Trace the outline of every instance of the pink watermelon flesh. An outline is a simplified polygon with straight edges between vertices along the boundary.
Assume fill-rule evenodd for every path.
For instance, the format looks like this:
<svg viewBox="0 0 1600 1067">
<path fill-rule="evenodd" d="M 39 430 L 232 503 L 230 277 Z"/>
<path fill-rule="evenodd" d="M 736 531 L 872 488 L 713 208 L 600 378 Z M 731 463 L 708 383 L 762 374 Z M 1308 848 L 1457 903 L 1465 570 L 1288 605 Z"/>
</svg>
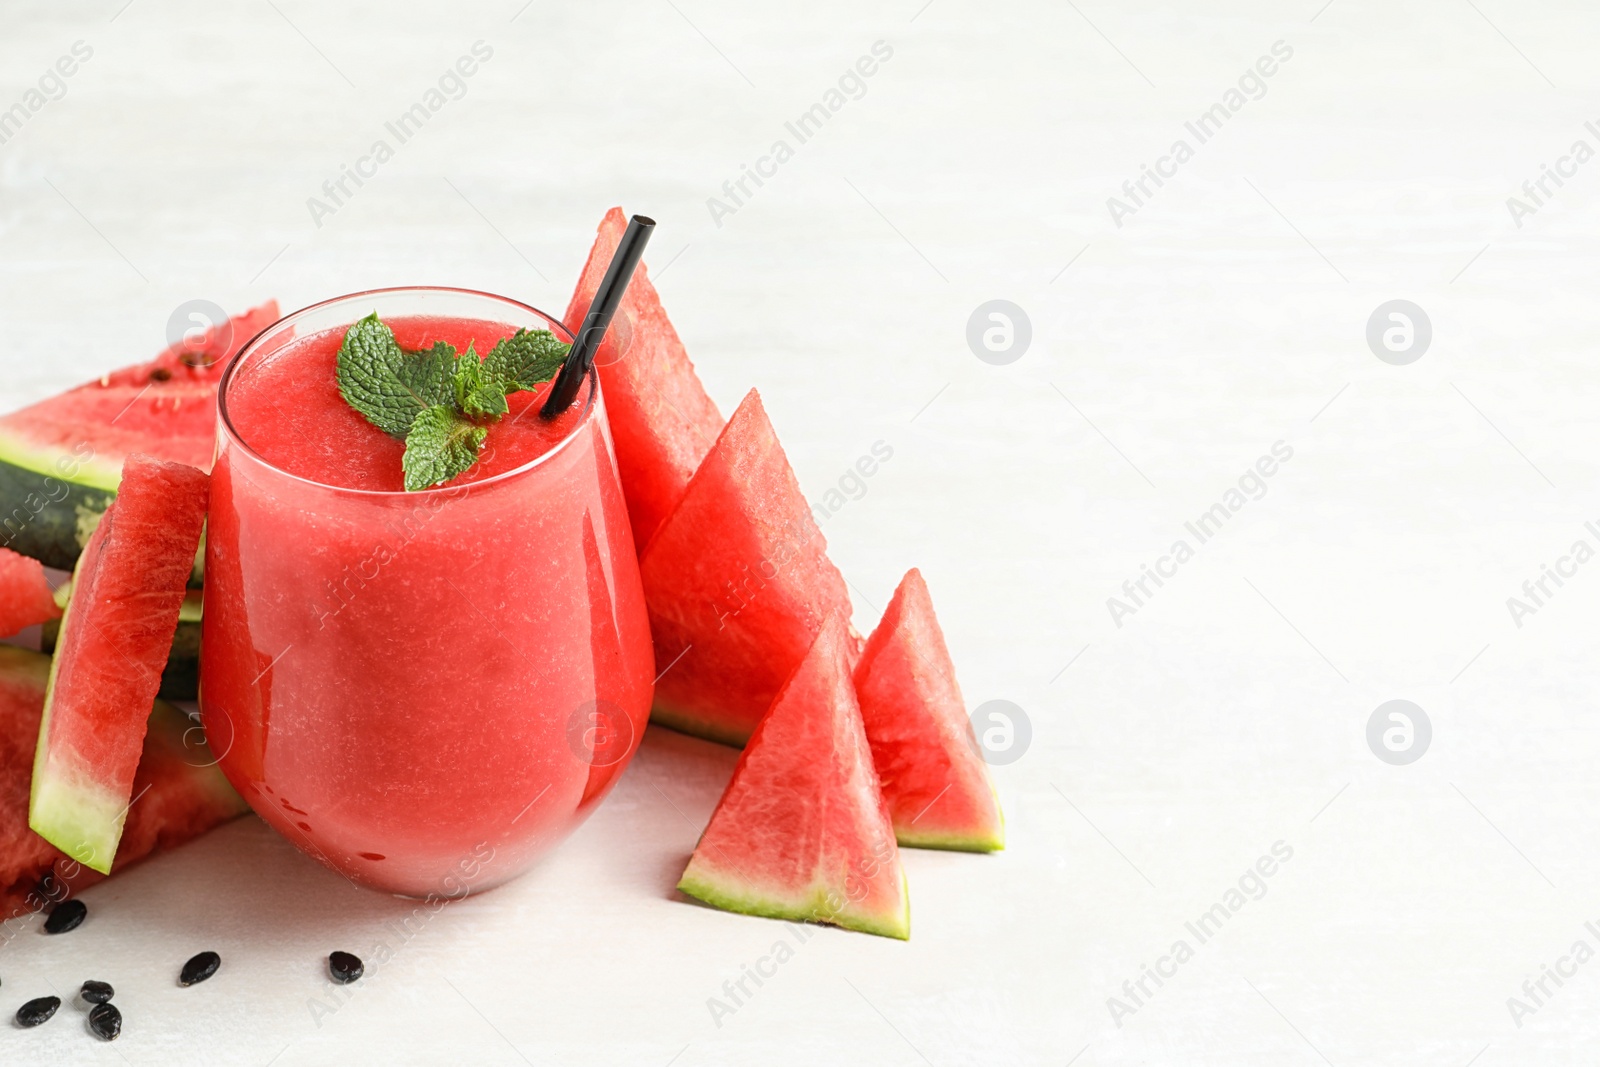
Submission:
<svg viewBox="0 0 1600 1067">
<path fill-rule="evenodd" d="M 7 549 L 0 548 L 0 636 L 11 636 L 31 625 L 42 623 L 59 617 L 61 612 L 54 599 L 53 593 L 40 562 Z"/>
<path fill-rule="evenodd" d="M 146 723 L 170 649 L 207 508 L 208 477 L 195 468 L 134 454 L 125 463 L 119 492 L 79 559 L 53 659 L 49 690 L 39 734 L 29 824 L 42 836 L 89 867 L 109 874 L 130 797 Z"/>
<path fill-rule="evenodd" d="M 922 576 L 915 567 L 905 575 L 855 669 L 854 684 L 873 757 L 900 845 L 907 846 L 993 852 L 1004 847 L 1004 820 L 987 769 L 976 744 L 940 626 Z"/>
<path fill-rule="evenodd" d="M 176 345 L 149 362 L 126 367 L 0 418 L 0 456 L 43 473 L 53 473 L 57 457 L 72 457 L 85 480 L 104 489 L 114 489 L 124 458 L 138 452 L 208 470 L 213 459 L 217 386 L 226 363 L 256 334 L 279 319 L 276 301 L 270 301 L 210 330 L 191 347 Z"/>
<path fill-rule="evenodd" d="M 641 550 L 681 497 L 693 474 L 723 425 L 722 417 L 703 388 L 641 262 L 596 359 L 635 544 Z M 627 224 L 621 208 L 612 208 L 604 218 L 565 317 L 567 328 L 578 330 Z"/>
<path fill-rule="evenodd" d="M 909 937 L 909 908 L 904 876 L 891 823 L 876 777 L 851 682 L 845 628 L 836 618 L 826 625 L 755 730 L 678 886 L 681 891 L 717 907 L 746 914 L 829 923 L 852 929 L 904 939 Z"/>
<path fill-rule="evenodd" d="M 0 646 L 0 921 L 17 918 L 74 895 L 105 877 L 72 859 L 29 828 L 29 788 L 50 666 L 49 657 L 10 646 Z M 118 855 L 118 871 L 160 849 L 173 848 L 246 810 L 220 772 L 193 722 L 170 705 L 158 702 L 151 714 L 133 787 L 138 800 L 129 809 Z"/>
<path fill-rule="evenodd" d="M 743 744 L 829 617 L 849 617 L 850 605 L 844 580 L 825 554 L 825 543 L 756 393 L 750 391 L 695 474 L 682 500 L 659 530 L 639 560 L 659 669 L 652 718 L 674 728 L 730 744 Z"/>
</svg>

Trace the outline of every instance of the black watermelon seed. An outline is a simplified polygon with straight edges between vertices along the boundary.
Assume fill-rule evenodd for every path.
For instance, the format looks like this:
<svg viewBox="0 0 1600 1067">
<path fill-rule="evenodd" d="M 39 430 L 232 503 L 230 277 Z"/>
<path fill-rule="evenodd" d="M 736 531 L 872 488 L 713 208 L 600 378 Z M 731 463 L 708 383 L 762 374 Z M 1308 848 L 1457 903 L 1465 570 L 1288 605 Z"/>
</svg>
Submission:
<svg viewBox="0 0 1600 1067">
<path fill-rule="evenodd" d="M 205 981 L 214 975 L 220 966 L 220 957 L 215 951 L 205 951 L 196 955 L 186 962 L 182 969 L 179 981 L 181 986 L 190 986 Z"/>
<path fill-rule="evenodd" d="M 44 925 L 45 932 L 49 934 L 58 934 L 70 931 L 81 925 L 87 915 L 88 909 L 80 899 L 70 899 L 56 906 L 51 912 Z"/>
<path fill-rule="evenodd" d="M 83 1000 L 92 1004 L 99 1004 L 109 1002 L 114 996 L 114 989 L 109 983 L 93 980 L 83 982 L 80 994 Z"/>
<path fill-rule="evenodd" d="M 96 1005 L 88 1014 L 88 1026 L 95 1035 L 107 1041 L 115 1040 L 120 1034 L 122 1026 L 122 1017 L 118 1008 L 109 1002 Z"/>
<path fill-rule="evenodd" d="M 16 1013 L 16 1021 L 20 1027 L 29 1028 L 39 1026 L 50 1019 L 57 1011 L 61 1002 L 59 998 L 54 996 L 46 996 L 29 1001 L 21 1006 Z"/>
<path fill-rule="evenodd" d="M 352 954 L 341 951 L 334 951 L 328 958 L 329 971 L 332 978 L 337 983 L 346 984 L 356 981 L 364 975 L 364 965 L 360 958 Z"/>
</svg>

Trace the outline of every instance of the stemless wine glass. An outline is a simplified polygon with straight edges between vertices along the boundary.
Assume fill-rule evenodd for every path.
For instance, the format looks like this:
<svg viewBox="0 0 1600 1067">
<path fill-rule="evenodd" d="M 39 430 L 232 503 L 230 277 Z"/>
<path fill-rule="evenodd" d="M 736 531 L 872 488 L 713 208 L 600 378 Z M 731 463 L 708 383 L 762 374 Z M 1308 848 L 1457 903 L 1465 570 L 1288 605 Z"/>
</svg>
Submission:
<svg viewBox="0 0 1600 1067">
<path fill-rule="evenodd" d="M 408 896 L 457 895 L 494 886 L 522 872 L 582 821 L 624 768 L 642 737 L 652 695 L 653 655 L 635 553 L 596 374 L 590 372 L 571 431 L 530 463 L 474 482 L 413 492 L 355 490 L 311 481 L 277 467 L 240 436 L 229 413 L 229 397 L 270 359 L 292 356 L 294 341 L 344 327 L 374 311 L 385 321 L 410 317 L 469 320 L 568 334 L 557 319 L 507 298 L 458 289 L 411 288 L 370 291 L 319 303 L 284 318 L 250 342 L 222 376 L 205 563 L 200 705 L 205 732 L 225 774 L 260 816 L 307 853 L 356 882 Z"/>
</svg>

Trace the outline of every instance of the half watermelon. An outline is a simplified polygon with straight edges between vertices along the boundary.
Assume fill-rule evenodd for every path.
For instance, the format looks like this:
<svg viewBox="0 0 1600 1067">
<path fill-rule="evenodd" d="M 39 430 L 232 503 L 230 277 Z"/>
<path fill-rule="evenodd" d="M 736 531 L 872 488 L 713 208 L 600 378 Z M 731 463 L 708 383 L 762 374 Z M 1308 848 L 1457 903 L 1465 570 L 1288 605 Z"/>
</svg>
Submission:
<svg viewBox="0 0 1600 1067">
<path fill-rule="evenodd" d="M 869 743 L 899 844 L 906 846 L 992 852 L 1004 848 L 1004 819 L 986 766 L 980 754 L 929 593 L 920 572 L 915 567 L 904 576 L 876 630 L 869 637 L 853 678 Z"/>
<path fill-rule="evenodd" d="M 269 301 L 184 346 L 175 345 L 150 362 L 124 368 L 0 418 L 0 544 L 63 570 L 70 570 L 118 486 L 124 459 L 136 452 L 209 470 L 213 457 L 216 416 L 215 393 L 224 367 L 246 342 L 279 318 L 276 302 Z"/>
<path fill-rule="evenodd" d="M 639 264 L 605 341 L 596 356 L 619 472 L 636 546 L 642 549 L 678 500 L 722 426 L 723 419 L 697 377 L 683 345 L 664 310 L 643 262 Z M 568 329 L 576 330 L 593 299 L 627 224 L 623 211 L 615 206 L 605 215 L 566 314 Z"/>
<path fill-rule="evenodd" d="M 826 555 L 824 541 L 755 390 L 751 389 L 696 472 L 683 497 L 641 555 L 640 566 L 659 669 L 652 718 L 675 729 L 735 745 L 746 741 L 783 683 L 805 655 L 827 618 L 849 618 L 850 604 L 844 580 Z"/>
<path fill-rule="evenodd" d="M 904 875 L 888 814 L 876 777 L 850 679 L 847 633 L 836 618 L 825 626 L 760 723 L 738 761 L 731 780 L 695 850 L 678 889 L 718 908 L 747 914 L 826 923 L 901 939 L 909 938 L 909 905 Z"/>
<path fill-rule="evenodd" d="M 109 874 L 128 810 L 144 729 L 172 643 L 207 508 L 208 478 L 199 469 L 135 454 L 127 459 L 117 497 L 89 540 L 75 570 L 71 595 L 61 623 L 38 740 L 29 822 L 36 832 L 88 867 Z"/>
<path fill-rule="evenodd" d="M 29 828 L 30 780 L 50 669 L 50 658 L 17 647 L 0 645 L 0 920 L 8 920 L 49 906 L 101 880 L 103 876 L 61 852 Z M 129 808 L 117 858 L 119 870 L 159 850 L 174 847 L 247 810 L 215 765 L 194 722 L 172 706 L 158 702 L 151 712 L 133 788 L 136 800 Z"/>
</svg>

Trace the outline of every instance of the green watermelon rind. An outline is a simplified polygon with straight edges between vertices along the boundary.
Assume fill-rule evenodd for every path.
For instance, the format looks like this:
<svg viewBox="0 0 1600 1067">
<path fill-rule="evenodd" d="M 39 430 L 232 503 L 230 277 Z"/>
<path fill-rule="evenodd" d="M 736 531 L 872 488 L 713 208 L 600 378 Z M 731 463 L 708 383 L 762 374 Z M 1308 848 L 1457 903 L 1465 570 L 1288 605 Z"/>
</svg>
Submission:
<svg viewBox="0 0 1600 1067">
<path fill-rule="evenodd" d="M 0 423 L 0 461 L 43 478 L 49 477 L 82 487 L 114 493 L 121 480 L 121 463 L 96 456 L 91 447 L 89 457 L 61 446 L 35 444 Z"/>
<path fill-rule="evenodd" d="M 751 730 L 727 729 L 723 724 L 693 712 L 683 711 L 663 703 L 658 696 L 653 702 L 649 720 L 654 724 L 666 727 L 682 733 L 738 748 L 744 747 L 751 735 Z"/>
<path fill-rule="evenodd" d="M 990 853 L 1005 850 L 1005 832 L 1004 814 L 996 797 L 996 811 L 1000 821 L 993 834 L 957 835 L 936 832 L 922 833 L 896 828 L 896 838 L 898 846 L 915 848 L 978 853 Z"/>
<path fill-rule="evenodd" d="M 0 501 L 10 506 L 0 516 L 0 545 L 39 560 L 47 566 L 62 570 L 71 570 L 94 526 L 113 498 L 118 481 L 64 450 L 31 450 L 14 437 L 0 429 Z M 70 476 L 62 472 L 65 465 L 77 465 L 77 470 Z"/>
<path fill-rule="evenodd" d="M 31 792 L 29 826 L 38 835 L 80 863 L 103 874 L 109 874 L 122 833 L 129 805 L 113 795 L 96 790 L 88 781 L 88 775 L 74 775 L 75 781 L 68 781 L 68 775 L 59 773 L 42 777 L 38 774 L 39 763 L 36 759 L 34 786 Z M 86 836 L 84 826 L 112 826 L 116 832 Z"/>
<path fill-rule="evenodd" d="M 832 912 L 828 911 L 825 891 L 812 891 L 787 902 L 777 897 L 739 890 L 700 871 L 692 863 L 676 887 L 682 892 L 715 908 L 736 913 L 760 917 L 831 924 L 841 928 L 903 940 L 910 940 L 910 909 L 908 888 L 904 871 L 900 871 L 901 890 L 900 895 L 901 907 L 897 913 L 876 913 L 848 907 Z"/>
</svg>

